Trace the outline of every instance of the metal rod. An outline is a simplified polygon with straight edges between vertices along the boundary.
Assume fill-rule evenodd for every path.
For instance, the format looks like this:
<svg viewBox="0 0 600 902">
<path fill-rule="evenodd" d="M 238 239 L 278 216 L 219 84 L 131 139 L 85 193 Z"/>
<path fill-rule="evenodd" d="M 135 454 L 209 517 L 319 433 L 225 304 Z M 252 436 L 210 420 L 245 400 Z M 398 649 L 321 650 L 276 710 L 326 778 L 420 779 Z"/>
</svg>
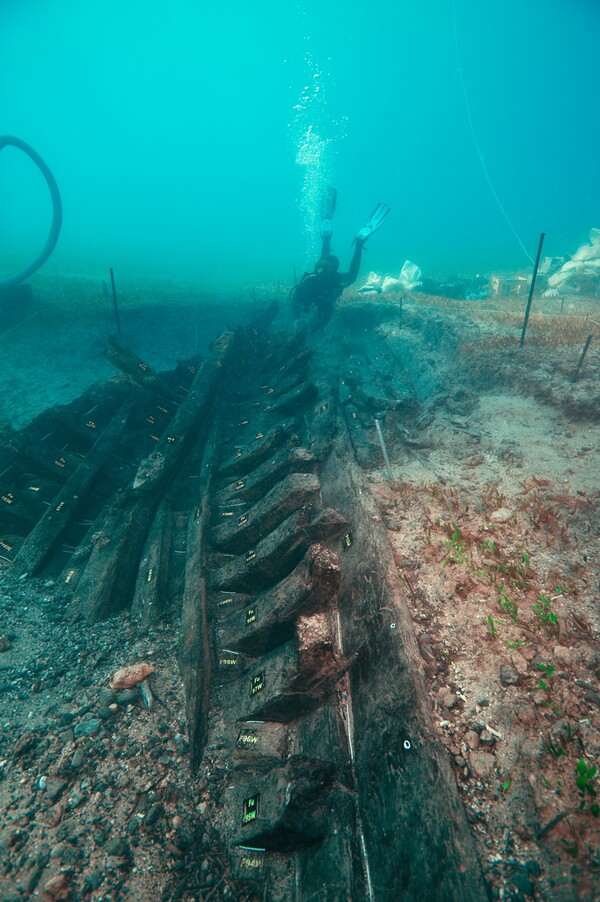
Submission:
<svg viewBox="0 0 600 902">
<path fill-rule="evenodd" d="M 388 475 L 389 480 L 393 482 L 393 475 L 389 458 L 383 435 L 381 428 L 379 419 L 375 418 L 375 424 L 376 428 L 384 459 Z"/>
<path fill-rule="evenodd" d="M 114 307 L 115 316 L 117 328 L 117 333 L 120 339 L 121 335 L 120 321 L 118 308 L 115 281 L 113 268 L 110 266 L 110 275 L 112 291 Z"/>
<path fill-rule="evenodd" d="M 520 347 L 524 346 L 525 335 L 529 317 L 533 294 L 543 246 L 545 235 L 542 231 L 540 235 L 539 243 L 533 272 L 525 314 L 520 341 Z"/>
<path fill-rule="evenodd" d="M 581 368 L 592 340 L 593 335 L 589 334 L 587 338 L 582 351 L 579 361 L 572 379 L 573 383 L 575 383 L 579 376 Z"/>
</svg>

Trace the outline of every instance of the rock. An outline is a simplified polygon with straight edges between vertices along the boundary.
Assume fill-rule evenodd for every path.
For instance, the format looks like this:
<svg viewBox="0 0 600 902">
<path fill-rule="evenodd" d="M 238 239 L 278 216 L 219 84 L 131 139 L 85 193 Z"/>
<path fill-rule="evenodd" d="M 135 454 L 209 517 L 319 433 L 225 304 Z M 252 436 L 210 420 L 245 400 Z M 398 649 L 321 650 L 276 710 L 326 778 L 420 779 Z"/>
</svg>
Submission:
<svg viewBox="0 0 600 902">
<path fill-rule="evenodd" d="M 148 710 L 152 709 L 154 700 L 148 680 L 144 680 L 140 683 L 139 688 L 142 700 L 144 707 Z"/>
<path fill-rule="evenodd" d="M 69 870 L 64 870 L 55 876 L 49 879 L 44 886 L 44 892 L 53 899 L 66 900 L 70 897 L 70 885 L 72 872 Z"/>
<path fill-rule="evenodd" d="M 114 857 L 125 858 L 129 859 L 131 856 L 131 850 L 127 842 L 120 837 L 113 837 L 108 843 L 106 847 L 107 854 Z"/>
<path fill-rule="evenodd" d="M 517 871 L 513 877 L 513 883 L 522 895 L 532 897 L 534 889 L 530 879 L 526 868 L 522 867 Z"/>
<path fill-rule="evenodd" d="M 520 680 L 519 674 L 515 667 L 511 664 L 502 664 L 500 668 L 500 679 L 501 685 L 505 687 L 519 684 Z"/>
<path fill-rule="evenodd" d="M 35 747 L 36 737 L 36 733 L 26 733 L 19 738 L 16 743 L 13 750 L 13 758 L 16 759 L 25 754 L 34 751 Z"/>
<path fill-rule="evenodd" d="M 83 765 L 85 758 L 85 754 L 82 748 L 78 748 L 75 752 L 71 760 L 71 767 L 73 770 L 77 770 Z"/>
<path fill-rule="evenodd" d="M 449 710 L 455 708 L 458 704 L 458 699 L 456 695 L 450 692 L 443 692 L 440 698 L 443 705 Z"/>
<path fill-rule="evenodd" d="M 476 750 L 479 745 L 479 737 L 478 733 L 473 730 L 469 730 L 465 735 L 464 740 L 468 748 L 472 750 Z"/>
<path fill-rule="evenodd" d="M 103 879 L 102 875 L 98 872 L 92 872 L 84 876 L 84 881 L 89 890 L 93 892 L 101 885 Z"/>
<path fill-rule="evenodd" d="M 101 721 L 98 719 L 92 719 L 81 722 L 74 727 L 73 734 L 74 738 L 76 739 L 81 737 L 94 735 L 100 731 L 101 727 Z"/>
<path fill-rule="evenodd" d="M 600 694 L 592 690 L 587 692 L 586 692 L 584 697 L 585 701 L 598 707 L 600 707 Z"/>
<path fill-rule="evenodd" d="M 555 645 L 552 653 L 554 661 L 563 665 L 572 666 L 577 665 L 581 658 L 581 653 L 576 649 L 559 645 Z"/>
<path fill-rule="evenodd" d="M 150 826 L 154 824 L 161 818 L 164 816 L 164 810 L 162 804 L 154 804 L 149 807 L 147 811 L 145 816 L 144 821 L 145 826 Z"/>
<path fill-rule="evenodd" d="M 110 686 L 114 689 L 127 689 L 132 687 L 143 681 L 149 674 L 154 672 L 155 669 L 153 665 L 146 662 L 141 663 L 120 669 L 110 678 Z"/>
<path fill-rule="evenodd" d="M 496 523 L 506 523 L 513 519 L 515 514 L 513 510 L 506 508 L 501 508 L 490 513 L 490 520 Z"/>
<path fill-rule="evenodd" d="M 471 765 L 477 776 L 484 778 L 491 776 L 495 769 L 495 759 L 492 753 L 482 751 L 476 751 L 471 753 L 470 757 Z"/>
<path fill-rule="evenodd" d="M 9 650 L 12 646 L 12 644 L 7 636 L 1 635 L 0 638 L 0 652 L 5 652 Z"/>
<path fill-rule="evenodd" d="M 54 804 L 61 795 L 67 786 L 67 781 L 56 777 L 50 776 L 46 778 L 44 788 L 49 798 Z"/>
<path fill-rule="evenodd" d="M 125 689 L 116 696 L 116 700 L 117 704 L 124 707 L 128 705 L 137 703 L 139 700 L 139 691 L 131 689 Z"/>
<path fill-rule="evenodd" d="M 479 742 L 481 745 L 485 745 L 489 747 L 493 745 L 496 740 L 490 731 L 486 729 L 481 732 L 479 736 Z"/>
<path fill-rule="evenodd" d="M 101 688 L 98 693 L 98 701 L 101 706 L 108 706 L 114 701 L 115 697 L 115 693 L 112 689 Z"/>
</svg>

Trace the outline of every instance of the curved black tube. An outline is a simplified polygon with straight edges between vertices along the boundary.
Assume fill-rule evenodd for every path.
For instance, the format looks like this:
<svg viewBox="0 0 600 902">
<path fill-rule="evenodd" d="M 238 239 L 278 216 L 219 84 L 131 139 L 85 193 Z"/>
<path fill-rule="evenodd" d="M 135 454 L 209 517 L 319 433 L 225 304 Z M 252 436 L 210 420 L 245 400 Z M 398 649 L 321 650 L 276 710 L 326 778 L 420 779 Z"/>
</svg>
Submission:
<svg viewBox="0 0 600 902">
<path fill-rule="evenodd" d="M 47 182 L 50 191 L 53 208 L 53 216 L 50 231 L 43 249 L 33 262 L 15 275 L 0 280 L 0 288 L 17 285 L 36 271 L 44 264 L 54 249 L 59 236 L 62 222 L 62 204 L 57 184 L 51 171 L 44 161 L 30 145 L 18 138 L 11 136 L 5 135 L 0 137 L 0 151 L 5 147 L 10 145 L 18 148 L 28 155 L 38 167 Z"/>
</svg>

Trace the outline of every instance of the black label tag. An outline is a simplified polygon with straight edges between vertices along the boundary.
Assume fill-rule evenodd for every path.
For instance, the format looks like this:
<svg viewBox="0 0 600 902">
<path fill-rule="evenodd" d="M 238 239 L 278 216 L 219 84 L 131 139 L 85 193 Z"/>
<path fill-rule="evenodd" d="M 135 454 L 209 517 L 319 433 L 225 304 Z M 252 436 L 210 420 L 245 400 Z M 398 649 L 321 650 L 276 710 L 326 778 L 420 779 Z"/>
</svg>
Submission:
<svg viewBox="0 0 600 902">
<path fill-rule="evenodd" d="M 257 621 L 257 607 L 252 607 L 247 609 L 246 616 L 245 620 L 247 626 Z"/>
<path fill-rule="evenodd" d="M 344 548 L 346 548 L 347 549 L 351 547 L 353 543 L 353 536 L 351 532 L 346 533 L 343 538 L 343 542 Z"/>
<path fill-rule="evenodd" d="M 236 747 L 242 749 L 248 749 L 253 750 L 257 748 L 259 740 L 259 735 L 257 731 L 249 729 L 243 729 L 238 735 L 236 742 Z"/>
<path fill-rule="evenodd" d="M 246 825 L 256 820 L 259 815 L 259 810 L 260 794 L 257 794 L 244 800 L 243 804 L 242 825 Z"/>
<path fill-rule="evenodd" d="M 265 683 L 264 672 L 262 672 L 252 677 L 251 685 L 251 696 L 255 695 L 259 692 L 263 691 Z"/>
<path fill-rule="evenodd" d="M 237 667 L 239 660 L 239 656 L 232 652 L 222 651 L 219 653 L 218 662 L 219 668 L 224 669 L 229 669 Z"/>
<path fill-rule="evenodd" d="M 244 874 L 250 874 L 258 872 L 262 870 L 264 866 L 264 855 L 249 850 L 245 852 L 240 861 L 240 867 Z"/>
</svg>

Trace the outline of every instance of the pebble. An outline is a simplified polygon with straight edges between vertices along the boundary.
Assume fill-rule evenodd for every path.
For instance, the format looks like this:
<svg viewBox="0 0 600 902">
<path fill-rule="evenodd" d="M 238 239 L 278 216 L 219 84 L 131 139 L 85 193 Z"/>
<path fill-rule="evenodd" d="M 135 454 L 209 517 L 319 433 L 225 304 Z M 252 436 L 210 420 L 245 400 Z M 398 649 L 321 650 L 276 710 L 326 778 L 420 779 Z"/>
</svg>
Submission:
<svg viewBox="0 0 600 902">
<path fill-rule="evenodd" d="M 502 664 L 500 668 L 500 679 L 501 685 L 505 687 L 514 685 L 518 685 L 520 681 L 520 677 L 518 672 L 512 664 Z"/>
<path fill-rule="evenodd" d="M 164 810 L 162 804 L 156 804 L 150 806 L 147 811 L 145 817 L 144 822 L 146 826 L 150 826 L 154 824 L 161 818 L 164 816 Z"/>
<path fill-rule="evenodd" d="M 477 776 L 484 778 L 490 776 L 494 772 L 495 766 L 495 758 L 491 753 L 484 751 L 477 751 L 471 753 L 470 757 L 471 765 Z"/>
<path fill-rule="evenodd" d="M 129 705 L 134 704 L 138 701 L 140 696 L 138 691 L 133 689 L 125 689 L 117 694 L 116 699 L 117 704 L 121 706 L 125 706 Z"/>
<path fill-rule="evenodd" d="M 89 887 L 91 891 L 95 891 L 101 884 L 103 879 L 102 875 L 98 872 L 92 872 L 89 874 L 85 875 L 84 880 L 85 884 Z"/>
<path fill-rule="evenodd" d="M 75 739 L 85 736 L 89 736 L 94 735 L 100 731 L 101 727 L 101 721 L 98 719 L 92 719 L 81 722 L 74 727 L 73 734 Z"/>
<path fill-rule="evenodd" d="M 44 787 L 47 794 L 51 801 L 55 803 L 67 786 L 67 781 L 56 777 L 50 776 L 46 778 L 45 787 Z"/>
<path fill-rule="evenodd" d="M 44 886 L 44 892 L 53 898 L 60 898 L 64 899 L 68 898 L 68 892 L 71 879 L 71 871 L 61 871 L 60 873 L 48 880 Z"/>
<path fill-rule="evenodd" d="M 513 519 L 515 514 L 513 510 L 506 508 L 501 508 L 490 513 L 490 520 L 497 523 L 506 523 Z"/>
<path fill-rule="evenodd" d="M 83 765 L 85 758 L 85 754 L 82 748 L 78 748 L 73 755 L 71 762 L 71 767 L 73 770 L 77 770 Z"/>
<path fill-rule="evenodd" d="M 113 837 L 108 843 L 106 847 L 106 851 L 108 855 L 116 857 L 127 858 L 131 858 L 131 850 L 127 842 L 120 837 Z"/>
<path fill-rule="evenodd" d="M 456 695 L 450 692 L 445 692 L 441 695 L 441 699 L 443 706 L 450 710 L 456 707 L 458 703 L 458 699 Z"/>
<path fill-rule="evenodd" d="M 465 735 L 464 740 L 468 748 L 472 750 L 476 750 L 479 745 L 480 738 L 478 734 L 475 730 L 469 730 Z"/>
<path fill-rule="evenodd" d="M 12 644 L 6 636 L 2 635 L 0 638 L 0 652 L 4 652 L 9 650 L 11 648 Z"/>
<path fill-rule="evenodd" d="M 584 697 L 586 701 L 599 707 L 600 707 L 600 694 L 592 690 L 585 693 Z"/>
</svg>

